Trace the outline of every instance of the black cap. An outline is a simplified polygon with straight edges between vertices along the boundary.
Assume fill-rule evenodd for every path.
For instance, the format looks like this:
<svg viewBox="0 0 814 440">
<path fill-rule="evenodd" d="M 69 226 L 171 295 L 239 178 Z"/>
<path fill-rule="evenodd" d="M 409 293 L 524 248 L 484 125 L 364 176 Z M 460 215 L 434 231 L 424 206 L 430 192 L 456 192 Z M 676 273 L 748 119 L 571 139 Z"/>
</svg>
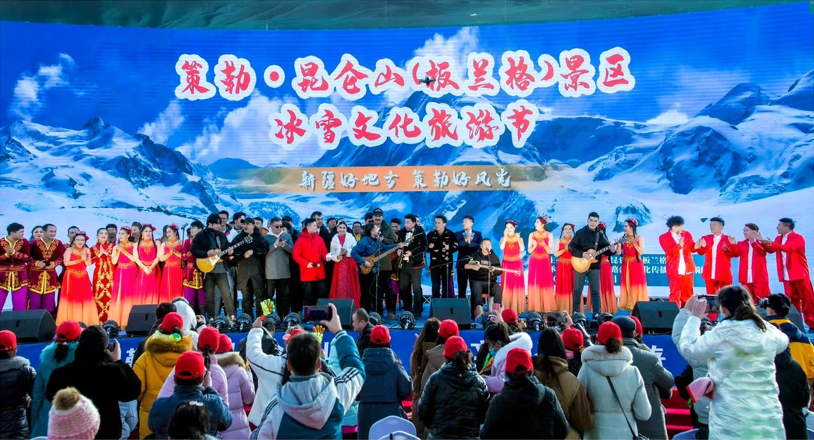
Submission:
<svg viewBox="0 0 814 440">
<path fill-rule="evenodd" d="M 767 297 L 768 303 L 768 307 L 772 309 L 776 313 L 781 316 L 786 316 L 790 312 L 790 308 L 791 304 L 790 299 L 784 294 L 771 294 Z"/>
<path fill-rule="evenodd" d="M 383 215 L 383 212 L 381 208 L 376 208 L 373 210 L 373 214 L 376 215 Z"/>
<path fill-rule="evenodd" d="M 611 322 L 615 323 L 620 329 L 623 335 L 631 333 L 635 333 L 636 329 L 636 323 L 630 317 L 626 316 L 620 316 L 613 318 Z"/>
</svg>

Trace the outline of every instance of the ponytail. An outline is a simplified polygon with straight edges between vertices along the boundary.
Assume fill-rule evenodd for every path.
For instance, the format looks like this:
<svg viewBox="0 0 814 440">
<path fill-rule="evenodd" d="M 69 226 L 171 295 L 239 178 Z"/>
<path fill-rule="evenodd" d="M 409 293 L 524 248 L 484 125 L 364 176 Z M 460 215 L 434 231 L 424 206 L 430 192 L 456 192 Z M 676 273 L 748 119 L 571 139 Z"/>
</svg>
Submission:
<svg viewBox="0 0 814 440">
<path fill-rule="evenodd" d="M 456 352 L 454 358 L 448 358 L 447 356 L 447 361 L 454 363 L 461 373 L 466 372 L 470 367 L 473 362 L 473 357 L 471 352 L 467 350 L 461 350 Z"/>
<path fill-rule="evenodd" d="M 606 349 L 609 354 L 613 354 L 621 352 L 622 347 L 622 343 L 618 338 L 612 337 L 607 339 L 604 345 Z"/>
<path fill-rule="evenodd" d="M 743 303 L 739 306 L 737 308 L 732 315 L 732 319 L 739 321 L 752 319 L 754 321 L 759 329 L 764 332 L 766 331 L 766 327 L 765 322 L 756 311 L 753 306 L 751 302 L 749 303 Z"/>
<path fill-rule="evenodd" d="M 717 292 L 716 297 L 718 304 L 726 308 L 730 313 L 730 318 L 737 321 L 753 320 L 760 330 L 765 332 L 767 328 L 764 321 L 757 312 L 754 306 L 750 293 L 743 286 L 737 285 L 732 285 L 722 288 Z"/>
</svg>

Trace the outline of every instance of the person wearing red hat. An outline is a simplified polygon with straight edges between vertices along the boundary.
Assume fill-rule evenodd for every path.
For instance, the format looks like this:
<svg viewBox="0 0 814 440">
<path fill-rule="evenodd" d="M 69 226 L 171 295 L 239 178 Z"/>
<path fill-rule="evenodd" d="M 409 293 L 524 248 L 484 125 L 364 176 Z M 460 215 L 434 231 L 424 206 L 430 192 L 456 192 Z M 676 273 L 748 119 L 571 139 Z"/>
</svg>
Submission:
<svg viewBox="0 0 814 440">
<path fill-rule="evenodd" d="M 443 353 L 446 362 L 439 371 L 431 376 L 424 387 L 418 405 L 420 419 L 429 431 L 429 438 L 477 438 L 480 434 L 480 427 L 484 420 L 488 406 L 489 393 L 484 381 L 473 368 L 473 357 L 464 340 L 458 336 L 450 336 L 445 342 Z"/>
<path fill-rule="evenodd" d="M 221 334 L 217 352 L 218 365 L 223 368 L 227 378 L 229 397 L 229 406 L 232 416 L 232 424 L 226 431 L 219 434 L 220 438 L 227 439 L 245 439 L 249 438 L 251 431 L 244 405 L 253 405 L 256 394 L 253 382 L 246 364 L 237 352 L 233 351 L 233 345 L 231 340 L 226 334 Z"/>
<path fill-rule="evenodd" d="M 11 439 L 18 438 L 25 439 L 29 438 L 30 432 L 26 411 L 28 406 L 31 390 L 35 381 L 36 372 L 30 365 L 28 359 L 17 356 L 17 341 L 16 336 L 13 332 L 4 329 L 0 333 L 0 390 L 2 390 L 2 397 L 0 401 L 0 439 Z"/>
<path fill-rule="evenodd" d="M 534 369 L 530 352 L 520 348 L 515 348 L 508 351 L 506 363 L 506 376 L 508 380 L 501 393 L 497 394 L 490 402 L 481 433 L 480 439 L 496 439 L 511 438 L 536 439 L 565 438 L 569 431 L 569 425 L 554 391 L 540 383 L 534 375 Z"/>
<path fill-rule="evenodd" d="M 634 339 L 641 345 L 644 350 L 650 351 L 649 347 L 644 344 L 642 340 L 643 332 L 643 327 L 640 320 L 636 317 L 631 315 L 628 317 L 633 320 L 636 325 L 636 329 L 635 331 L 636 335 Z"/>
<path fill-rule="evenodd" d="M 218 364 L 215 354 L 218 349 L 221 335 L 219 331 L 213 327 L 203 327 L 198 336 L 197 347 L 197 351 L 203 354 L 206 368 L 209 373 L 205 379 L 204 386 L 212 386 L 226 403 L 229 404 L 229 395 L 227 385 L 227 378 L 225 372 Z M 168 397 L 172 395 L 175 389 L 174 370 L 167 378 L 158 395 L 159 398 Z"/>
<path fill-rule="evenodd" d="M 584 347 L 584 337 L 581 331 L 573 327 L 569 327 L 562 332 L 562 339 L 566 353 L 566 357 L 568 364 L 569 371 L 576 376 L 579 372 L 582 366 L 581 354 Z"/>
<path fill-rule="evenodd" d="M 638 433 L 636 420 L 648 421 L 653 410 L 647 396 L 643 379 L 638 369 L 632 365 L 633 357 L 629 349 L 623 346 L 622 332 L 619 326 L 612 322 L 605 322 L 599 328 L 597 335 L 597 344 L 586 348 L 582 355 L 583 366 L 579 373 L 578 378 L 586 390 L 594 408 L 594 423 L 584 434 L 584 439 L 614 439 L 636 437 Z"/>
<path fill-rule="evenodd" d="M 155 434 L 155 438 L 162 439 L 168 438 L 167 432 L 171 416 L 176 408 L 180 403 L 189 401 L 198 402 L 207 408 L 209 416 L 208 434 L 213 437 L 220 431 L 224 431 L 232 425 L 232 415 L 227 404 L 213 387 L 202 386 L 207 372 L 204 356 L 198 352 L 185 352 L 180 355 L 176 361 L 174 374 L 176 386 L 172 395 L 168 397 L 161 397 L 155 400 L 149 412 L 148 423 L 149 429 Z"/>
<path fill-rule="evenodd" d="M 381 324 L 373 327 L 371 334 L 370 345 L 362 356 L 366 377 L 361 391 L 359 395 L 358 420 L 358 437 L 362 439 L 368 439 L 370 427 L 376 422 L 389 416 L 395 416 L 407 419 L 407 415 L 401 403 L 412 395 L 412 388 L 410 378 L 402 364 L 390 347 L 390 336 L 389 329 Z"/>
<path fill-rule="evenodd" d="M 448 319 L 441 322 L 438 333 L 438 337 L 436 340 L 436 347 L 428 351 L 426 355 L 426 363 L 422 375 L 421 389 L 423 389 L 432 374 L 441 369 L 445 362 L 444 353 L 444 347 L 446 342 L 450 337 L 459 336 L 459 329 L 456 322 Z"/>
</svg>

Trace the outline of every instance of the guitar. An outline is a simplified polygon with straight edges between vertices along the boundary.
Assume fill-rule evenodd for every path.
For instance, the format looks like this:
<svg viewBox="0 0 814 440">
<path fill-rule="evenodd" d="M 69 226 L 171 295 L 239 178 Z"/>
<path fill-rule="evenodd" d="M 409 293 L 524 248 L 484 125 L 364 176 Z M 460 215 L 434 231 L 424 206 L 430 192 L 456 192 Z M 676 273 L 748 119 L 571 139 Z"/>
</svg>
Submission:
<svg viewBox="0 0 814 440">
<path fill-rule="evenodd" d="M 480 261 L 470 260 L 471 261 L 464 265 L 465 269 L 469 269 L 476 270 L 485 269 L 493 271 L 498 271 L 502 272 L 511 273 L 515 275 L 520 275 L 520 270 L 508 269 L 497 266 L 491 266 L 483 265 Z"/>
<path fill-rule="evenodd" d="M 229 251 L 244 244 L 250 244 L 253 240 L 251 236 L 246 236 L 244 239 L 234 245 L 231 246 L 210 257 L 196 259 L 196 265 L 200 271 L 204 273 L 208 273 L 214 270 L 215 266 L 221 261 L 221 257 Z"/>
<path fill-rule="evenodd" d="M 627 236 L 623 234 L 623 236 L 614 240 L 611 244 L 606 247 L 594 252 L 589 258 L 581 258 L 571 257 L 571 263 L 574 270 L 580 273 L 584 273 L 589 270 L 591 264 L 597 262 L 595 257 L 605 252 L 611 248 L 611 246 L 618 244 L 624 244 L 627 240 Z"/>
<path fill-rule="evenodd" d="M 367 274 L 371 272 L 375 266 L 376 262 L 388 256 L 401 248 L 395 247 L 378 255 L 374 255 L 367 257 L 364 260 L 371 263 L 371 267 L 367 267 L 363 264 L 358 265 L 362 274 Z M 414 234 L 414 235 L 404 242 L 408 245 L 413 239 L 423 233 Z"/>
</svg>

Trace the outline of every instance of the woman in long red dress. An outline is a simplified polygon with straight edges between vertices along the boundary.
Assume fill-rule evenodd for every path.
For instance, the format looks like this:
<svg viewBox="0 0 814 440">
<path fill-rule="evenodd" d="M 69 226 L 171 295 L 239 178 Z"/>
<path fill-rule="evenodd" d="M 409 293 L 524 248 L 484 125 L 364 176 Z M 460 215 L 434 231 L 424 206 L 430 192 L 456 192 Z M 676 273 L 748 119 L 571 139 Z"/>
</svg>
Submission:
<svg viewBox="0 0 814 440">
<path fill-rule="evenodd" d="M 111 304 L 108 315 L 108 319 L 116 321 L 121 328 L 126 328 L 130 312 L 133 306 L 137 304 L 135 285 L 139 270 L 135 262 L 134 254 L 137 249 L 131 238 L 132 230 L 127 227 L 122 227 L 119 232 L 119 241 L 112 250 L 111 261 L 115 268 L 111 298 Z"/>
<path fill-rule="evenodd" d="M 648 301 L 649 297 L 644 266 L 642 259 L 645 247 L 644 238 L 635 234 L 639 222 L 635 219 L 630 218 L 625 221 L 624 230 L 627 240 L 617 251 L 622 254 L 622 261 L 620 285 L 620 308 L 623 310 L 632 310 L 636 303 L 640 301 Z"/>
<path fill-rule="evenodd" d="M 357 242 L 353 234 L 347 234 L 347 224 L 343 221 L 338 223 L 336 228 L 337 234 L 332 238 L 330 250 L 326 257 L 326 261 L 333 261 L 337 263 L 334 266 L 332 282 L 330 292 L 330 298 L 335 299 L 353 299 L 355 303 L 356 308 L 360 308 L 360 301 L 361 293 L 359 277 L 357 266 L 355 260 L 351 257 L 351 253 Z"/>
<path fill-rule="evenodd" d="M 172 302 L 173 299 L 184 296 L 183 291 L 184 272 L 181 266 L 182 260 L 181 252 L 184 244 L 179 240 L 177 225 L 173 224 L 165 227 L 164 234 L 168 240 L 159 244 L 159 260 L 164 262 L 160 288 L 159 303 L 166 302 Z"/>
<path fill-rule="evenodd" d="M 160 292 L 160 270 L 158 266 L 159 261 L 158 256 L 158 246 L 153 238 L 153 227 L 149 224 L 144 224 L 137 245 L 137 251 L 133 254 L 136 264 L 139 268 L 138 274 L 136 280 L 135 289 L 138 300 L 137 304 L 158 304 Z"/>
<path fill-rule="evenodd" d="M 557 247 L 554 255 L 557 259 L 555 293 L 555 305 L 556 311 L 569 313 L 572 311 L 573 303 L 574 270 L 571 264 L 571 256 L 568 246 L 573 236 L 574 230 L 574 225 L 569 223 L 564 223 L 561 229 L 561 235 L 557 243 Z"/>
<path fill-rule="evenodd" d="M 63 262 L 65 269 L 60 294 L 56 323 L 58 325 L 64 321 L 70 320 L 82 322 L 90 326 L 99 324 L 99 319 L 90 279 L 87 269 L 91 264 L 91 254 L 90 249 L 86 248 L 87 234 L 80 231 L 73 238 L 63 257 Z"/>
<path fill-rule="evenodd" d="M 528 287 L 528 310 L 545 313 L 556 309 L 555 299 L 554 280 L 551 265 L 550 253 L 553 246 L 553 236 L 546 228 L 548 218 L 543 216 L 536 219 L 535 224 L 535 231 L 529 235 L 529 246 L 528 250 L 530 255 L 529 264 Z"/>
<path fill-rule="evenodd" d="M 100 228 L 97 232 L 97 242 L 91 249 L 91 261 L 95 266 L 93 280 L 93 292 L 97 308 L 98 316 L 100 322 L 104 322 L 108 319 L 114 276 L 114 268 L 112 262 L 112 255 L 113 243 L 108 243 L 108 236 L 106 228 Z"/>
<path fill-rule="evenodd" d="M 205 294 L 203 288 L 203 275 L 196 265 L 196 259 L 191 253 L 191 244 L 195 236 L 204 229 L 203 224 L 197 220 L 192 222 L 188 235 L 189 237 L 184 242 L 182 256 L 186 263 L 185 271 L 185 275 L 183 283 L 184 289 L 184 296 L 197 314 L 204 314 L 205 306 Z"/>
<path fill-rule="evenodd" d="M 617 299 L 613 283 L 612 264 L 609 257 L 605 256 L 601 259 L 600 270 L 600 312 L 613 315 L 617 313 Z M 604 236 L 607 227 L 604 222 L 600 222 L 598 228 Z M 592 311 L 592 304 L 590 295 L 589 294 L 587 308 Z"/>
<path fill-rule="evenodd" d="M 509 220 L 505 223 L 504 235 L 500 242 L 500 247 L 504 254 L 502 265 L 504 269 L 519 271 L 518 275 L 508 272 L 504 272 L 501 276 L 502 302 L 502 308 L 511 308 L 519 314 L 525 313 L 527 309 L 526 300 L 526 293 L 524 277 L 524 270 L 521 254 L 525 249 L 524 243 L 522 237 L 516 233 L 516 222 Z"/>
</svg>

